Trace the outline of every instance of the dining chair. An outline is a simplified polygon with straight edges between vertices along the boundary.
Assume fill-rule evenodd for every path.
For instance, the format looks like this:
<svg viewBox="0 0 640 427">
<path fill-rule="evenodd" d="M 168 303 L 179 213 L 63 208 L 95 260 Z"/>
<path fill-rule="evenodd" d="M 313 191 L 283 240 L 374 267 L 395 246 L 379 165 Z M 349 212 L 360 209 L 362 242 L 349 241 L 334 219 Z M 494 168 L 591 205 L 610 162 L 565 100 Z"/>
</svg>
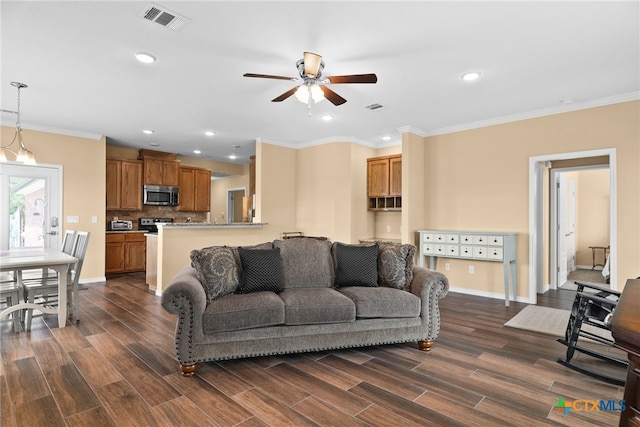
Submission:
<svg viewBox="0 0 640 427">
<path fill-rule="evenodd" d="M 13 275 L 3 273 L 3 275 L 0 279 L 0 304 L 3 304 L 7 308 L 19 303 L 22 292 L 22 290 L 14 279 Z M 12 313 L 14 332 L 19 332 L 21 329 L 20 320 L 21 314 L 19 310 Z"/>
<path fill-rule="evenodd" d="M 23 283 L 30 280 L 40 281 L 44 279 L 53 279 L 57 277 L 57 273 L 53 270 L 43 269 L 39 269 L 37 270 L 24 270 L 22 273 L 22 279 Z M 73 230 L 66 230 L 63 240 L 61 250 L 65 253 L 71 255 L 74 247 L 77 231 Z"/>
<path fill-rule="evenodd" d="M 73 249 L 71 255 L 79 260 L 69 269 L 67 278 L 68 284 L 67 288 L 68 302 L 69 306 L 73 308 L 72 315 L 77 322 L 79 319 L 79 280 L 90 237 L 90 232 L 82 231 L 77 231 L 75 235 Z M 58 303 L 58 277 L 53 278 L 47 278 L 39 281 L 32 279 L 23 282 L 23 286 L 26 302 L 35 303 L 36 298 L 44 300 L 41 302 L 47 306 L 56 306 Z M 25 326 L 28 332 L 31 328 L 33 313 L 33 309 L 28 309 L 26 315 Z"/>
</svg>

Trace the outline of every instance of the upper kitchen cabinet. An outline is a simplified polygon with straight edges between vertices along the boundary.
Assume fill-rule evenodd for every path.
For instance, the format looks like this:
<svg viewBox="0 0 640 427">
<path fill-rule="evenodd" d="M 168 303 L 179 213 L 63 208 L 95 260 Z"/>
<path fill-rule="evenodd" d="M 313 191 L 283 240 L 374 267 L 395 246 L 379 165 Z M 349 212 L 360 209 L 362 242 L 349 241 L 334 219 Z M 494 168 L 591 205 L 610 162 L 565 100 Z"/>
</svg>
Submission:
<svg viewBox="0 0 640 427">
<path fill-rule="evenodd" d="M 140 161 L 130 160 L 106 159 L 106 210 L 142 210 L 142 164 Z"/>
<path fill-rule="evenodd" d="M 157 151 L 141 149 L 138 157 L 143 163 L 144 185 L 179 186 L 179 169 L 180 163 L 176 158 L 176 154 L 172 153 L 166 153 Z"/>
<path fill-rule="evenodd" d="M 394 155 L 381 157 L 371 158 L 367 160 L 368 209 L 378 211 L 397 211 L 401 210 L 402 202 L 402 155 Z"/>
<path fill-rule="evenodd" d="M 211 178 L 211 171 L 206 169 L 187 167 L 179 167 L 179 200 L 178 211 L 209 212 L 210 208 Z"/>
</svg>

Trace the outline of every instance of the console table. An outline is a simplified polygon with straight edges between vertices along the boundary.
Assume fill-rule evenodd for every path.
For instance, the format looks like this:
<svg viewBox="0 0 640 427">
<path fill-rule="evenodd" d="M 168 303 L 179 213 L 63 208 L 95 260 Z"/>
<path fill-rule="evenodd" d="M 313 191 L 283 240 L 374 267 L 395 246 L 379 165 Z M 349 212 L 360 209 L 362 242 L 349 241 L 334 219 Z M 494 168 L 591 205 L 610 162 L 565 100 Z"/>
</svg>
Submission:
<svg viewBox="0 0 640 427">
<path fill-rule="evenodd" d="M 435 269 L 435 258 L 453 258 L 483 261 L 502 262 L 504 273 L 505 305 L 509 307 L 510 295 L 510 289 L 509 285 L 511 282 L 513 299 L 515 302 L 517 295 L 516 233 L 492 232 L 462 231 L 420 230 L 418 236 L 419 265 L 424 268 L 424 257 L 430 257 L 429 269 Z"/>
<path fill-rule="evenodd" d="M 621 414 L 619 426 L 640 426 L 640 308 L 640 279 L 629 279 L 626 283 L 613 315 L 610 328 L 614 339 L 617 345 L 628 353 L 629 362 L 625 387 L 624 396 L 626 409 Z"/>
</svg>

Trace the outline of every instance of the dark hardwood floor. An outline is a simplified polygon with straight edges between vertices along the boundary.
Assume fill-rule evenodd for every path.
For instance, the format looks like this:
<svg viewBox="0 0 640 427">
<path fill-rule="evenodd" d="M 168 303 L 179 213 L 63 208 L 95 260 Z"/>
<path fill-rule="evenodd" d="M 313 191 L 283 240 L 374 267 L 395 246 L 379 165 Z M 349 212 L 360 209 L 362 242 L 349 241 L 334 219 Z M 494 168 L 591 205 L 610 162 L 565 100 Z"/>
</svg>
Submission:
<svg viewBox="0 0 640 427">
<path fill-rule="evenodd" d="M 0 321 L 1 340 L 0 389 L 0 426 L 130 426 L 141 425 L 184 426 L 278 426 L 282 425 L 361 426 L 535 426 L 539 425 L 616 426 L 620 414 L 612 411 L 574 410 L 565 415 L 554 407 L 559 400 L 622 400 L 624 389 L 591 379 L 555 363 L 565 350 L 552 336 L 504 327 L 504 323 L 526 306 L 517 302 L 506 308 L 503 301 L 451 293 L 441 301 L 442 331 L 431 352 L 420 352 L 414 343 L 203 364 L 194 378 L 180 376 L 173 349 L 174 316 L 161 309 L 158 297 L 147 292 L 143 274 L 116 277 L 81 292 L 81 321 L 69 321 L 67 328 L 57 329 L 57 316 L 48 315 L 34 319 L 31 332 L 13 333 L 10 320 Z M 539 305 L 569 309 L 574 292 L 559 290 L 540 296 Z M 602 366 L 620 376 L 624 370 Z M 578 361 L 595 364 L 584 355 Z"/>
</svg>

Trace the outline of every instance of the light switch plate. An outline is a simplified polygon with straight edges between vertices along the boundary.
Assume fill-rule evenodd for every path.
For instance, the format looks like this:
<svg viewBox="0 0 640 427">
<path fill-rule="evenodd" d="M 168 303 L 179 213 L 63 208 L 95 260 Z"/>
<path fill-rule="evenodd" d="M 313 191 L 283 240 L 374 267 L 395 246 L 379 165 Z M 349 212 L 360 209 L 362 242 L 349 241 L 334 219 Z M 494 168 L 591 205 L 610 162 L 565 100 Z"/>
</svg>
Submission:
<svg viewBox="0 0 640 427">
<path fill-rule="evenodd" d="M 67 223 L 79 223 L 79 216 L 67 216 Z"/>
</svg>

